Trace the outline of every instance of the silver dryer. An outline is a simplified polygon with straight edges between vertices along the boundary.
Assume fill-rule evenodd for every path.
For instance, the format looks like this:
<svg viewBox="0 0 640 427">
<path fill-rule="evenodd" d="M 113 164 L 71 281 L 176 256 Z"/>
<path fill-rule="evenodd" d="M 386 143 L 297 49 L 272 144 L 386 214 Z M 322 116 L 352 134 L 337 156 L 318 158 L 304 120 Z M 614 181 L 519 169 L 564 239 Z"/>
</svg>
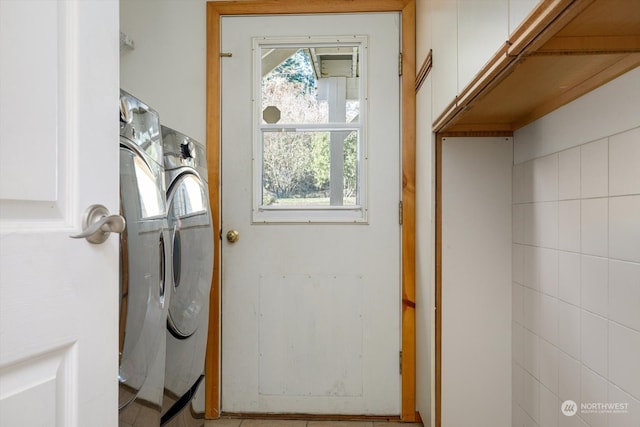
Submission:
<svg viewBox="0 0 640 427">
<path fill-rule="evenodd" d="M 171 272 L 168 260 L 170 255 L 169 234 L 166 213 L 166 196 L 163 173 L 163 152 L 158 113 L 143 102 L 126 92 L 121 90 L 120 103 L 120 182 L 121 214 L 126 220 L 126 230 L 121 234 L 119 346 L 119 426 L 159 426 L 164 376 L 164 359 L 165 327 L 169 300 L 165 285 Z M 141 408 L 150 413 L 140 416 Z M 153 390 L 154 385 L 160 392 Z"/>
<path fill-rule="evenodd" d="M 164 147 L 164 161 L 168 208 L 167 215 L 171 238 L 172 256 L 172 274 L 168 283 L 168 291 L 171 295 L 167 322 L 166 353 L 163 414 L 161 426 L 185 427 L 201 426 L 204 422 L 204 369 L 209 317 L 209 296 L 213 270 L 214 250 L 213 243 L 214 233 L 208 193 L 206 160 L 204 147 L 196 141 L 175 130 L 162 126 L 162 135 Z"/>
</svg>

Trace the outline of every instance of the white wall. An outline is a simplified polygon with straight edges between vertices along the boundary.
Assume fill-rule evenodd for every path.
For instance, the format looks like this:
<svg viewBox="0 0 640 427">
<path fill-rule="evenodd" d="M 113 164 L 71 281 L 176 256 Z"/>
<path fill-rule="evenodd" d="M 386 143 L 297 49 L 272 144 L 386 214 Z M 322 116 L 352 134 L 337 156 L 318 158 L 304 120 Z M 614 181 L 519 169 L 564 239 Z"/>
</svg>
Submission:
<svg viewBox="0 0 640 427">
<path fill-rule="evenodd" d="M 427 122 L 427 126 L 418 126 L 416 137 L 416 253 L 416 329 L 417 373 L 416 408 L 420 413 L 426 427 L 432 425 L 432 418 L 435 414 L 432 409 L 434 362 L 434 353 L 435 349 L 432 343 L 434 330 L 434 292 L 435 272 L 434 191 L 434 149 L 433 136 Z M 417 96 L 417 111 L 421 114 L 430 114 L 431 92 L 432 79 L 428 76 Z"/>
<path fill-rule="evenodd" d="M 431 19 L 431 37 L 433 52 L 433 72 L 434 76 L 433 99 L 433 112 L 436 118 L 471 81 L 481 69 L 507 40 L 509 36 L 538 4 L 539 0 L 423 0 L 418 2 L 418 10 L 422 7 L 430 9 Z M 422 41 L 419 37 L 417 45 L 419 49 L 422 45 Z"/>
<path fill-rule="evenodd" d="M 458 61 L 458 78 L 457 83 L 458 93 L 467 86 L 478 72 L 507 40 L 509 33 L 509 0 L 458 0 L 457 15 L 458 47 L 457 57 Z"/>
<path fill-rule="evenodd" d="M 442 159 L 442 427 L 508 427 L 511 422 L 511 373 L 509 367 L 511 356 L 511 208 L 512 139 L 504 138 L 443 138 Z"/>
<path fill-rule="evenodd" d="M 517 28 L 527 17 L 532 11 L 542 0 L 509 0 L 508 6 L 509 20 L 509 25 L 508 34 L 512 34 Z"/>
<path fill-rule="evenodd" d="M 430 13 L 431 17 L 431 32 L 433 55 L 433 64 L 432 73 L 433 77 L 432 112 L 433 117 L 423 117 L 431 124 L 438 115 L 452 102 L 459 91 L 458 84 L 457 27 L 457 12 L 456 1 L 446 0 L 432 0 Z"/>
<path fill-rule="evenodd" d="M 539 0 L 416 0 L 416 66 L 420 68 L 430 49 L 433 49 L 433 70 L 417 95 L 417 151 L 416 155 L 417 171 L 416 289 L 417 371 L 417 409 L 421 414 L 425 425 L 433 425 L 435 418 L 435 389 L 433 364 L 435 360 L 434 331 L 434 249 L 435 245 L 434 218 L 434 136 L 431 131 L 431 123 L 454 98 L 457 93 L 468 83 L 535 6 Z M 470 382 L 478 379 L 474 372 L 468 371 Z M 455 338 L 464 341 L 464 331 Z M 508 354 L 503 352 L 502 359 L 508 359 Z M 452 378 L 444 377 L 443 381 L 448 383 Z"/>
<path fill-rule="evenodd" d="M 552 427 L 567 425 L 624 427 L 640 426 L 640 67 L 516 132 L 513 194 L 513 427 L 533 426 Z M 564 400 L 572 400 L 578 403 L 628 403 L 627 414 L 592 414 L 581 412 L 569 419 L 558 411 Z"/>
<path fill-rule="evenodd" d="M 435 188 L 434 171 L 435 151 L 434 136 L 431 131 L 432 103 L 432 76 L 428 76 L 416 96 L 416 114 L 418 119 L 416 129 L 416 355 L 417 361 L 416 384 L 416 410 L 420 413 L 425 427 L 434 426 L 435 418 L 434 404 L 435 392 L 435 384 L 433 380 L 435 372 L 435 348 L 433 344 L 435 328 L 434 316 L 435 258 L 434 200 Z M 431 19 L 430 8 L 431 0 L 416 0 L 416 63 L 418 70 L 427 56 L 431 47 Z"/>
<path fill-rule="evenodd" d="M 419 70 L 433 45 L 432 40 L 431 18 L 433 5 L 433 0 L 416 0 L 416 72 Z"/>
<path fill-rule="evenodd" d="M 135 42 L 135 50 L 121 50 L 120 61 L 120 87 L 142 100 L 158 111 L 162 124 L 182 132 L 203 143 L 205 142 L 206 126 L 206 0 L 120 0 L 120 30 L 128 35 Z"/>
</svg>

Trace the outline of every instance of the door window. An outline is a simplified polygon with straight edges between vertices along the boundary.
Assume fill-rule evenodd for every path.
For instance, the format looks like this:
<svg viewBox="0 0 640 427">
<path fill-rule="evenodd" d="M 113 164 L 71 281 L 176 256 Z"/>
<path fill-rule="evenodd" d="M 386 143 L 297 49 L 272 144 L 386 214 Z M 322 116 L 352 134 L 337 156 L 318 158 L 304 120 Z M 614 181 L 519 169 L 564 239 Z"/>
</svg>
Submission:
<svg viewBox="0 0 640 427">
<path fill-rule="evenodd" d="M 254 168 L 253 211 L 253 222 L 366 222 L 366 88 L 365 81 L 367 37 L 350 36 L 341 38 L 300 38 L 282 39 L 254 38 Z"/>
</svg>

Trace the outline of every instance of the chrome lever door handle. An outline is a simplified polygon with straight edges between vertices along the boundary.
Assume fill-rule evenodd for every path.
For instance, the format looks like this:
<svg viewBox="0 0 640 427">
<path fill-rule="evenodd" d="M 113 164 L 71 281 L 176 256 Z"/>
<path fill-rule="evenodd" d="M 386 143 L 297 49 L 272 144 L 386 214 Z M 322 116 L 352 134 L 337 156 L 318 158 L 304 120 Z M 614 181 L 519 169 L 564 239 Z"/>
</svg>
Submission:
<svg viewBox="0 0 640 427">
<path fill-rule="evenodd" d="M 108 209 L 102 205 L 91 205 L 85 212 L 83 219 L 83 230 L 80 234 L 69 236 L 72 238 L 86 238 L 87 241 L 93 244 L 100 244 L 107 240 L 111 232 L 120 233 L 124 231 L 126 227 L 126 221 L 121 215 L 110 215 Z"/>
</svg>

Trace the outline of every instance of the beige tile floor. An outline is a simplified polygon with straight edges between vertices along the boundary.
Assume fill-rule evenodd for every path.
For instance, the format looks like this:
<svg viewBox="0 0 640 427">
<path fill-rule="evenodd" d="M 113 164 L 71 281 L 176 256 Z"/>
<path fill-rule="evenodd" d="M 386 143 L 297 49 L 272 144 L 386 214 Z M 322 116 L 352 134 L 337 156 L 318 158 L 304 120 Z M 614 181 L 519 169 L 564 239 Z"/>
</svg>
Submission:
<svg viewBox="0 0 640 427">
<path fill-rule="evenodd" d="M 422 427 L 422 423 L 407 423 L 395 422 L 373 421 L 338 421 L 298 420 L 257 419 L 250 419 L 222 418 L 217 420 L 210 420 L 205 422 L 205 427 Z"/>
</svg>

